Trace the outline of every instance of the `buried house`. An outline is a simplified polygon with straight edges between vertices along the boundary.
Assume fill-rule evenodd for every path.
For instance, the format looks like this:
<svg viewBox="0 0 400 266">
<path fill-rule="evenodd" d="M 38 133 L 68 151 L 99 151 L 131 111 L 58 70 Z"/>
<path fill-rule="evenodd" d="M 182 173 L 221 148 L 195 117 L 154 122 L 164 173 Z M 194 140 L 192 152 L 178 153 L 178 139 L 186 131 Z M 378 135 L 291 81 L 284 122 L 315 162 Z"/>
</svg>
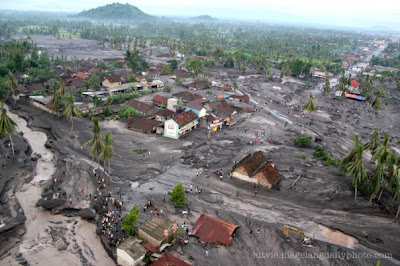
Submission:
<svg viewBox="0 0 400 266">
<path fill-rule="evenodd" d="M 248 155 L 241 160 L 232 167 L 231 173 L 231 177 L 240 180 L 250 183 L 258 185 L 258 186 L 270 189 L 281 179 L 281 176 L 270 161 L 268 161 L 262 152 L 260 151 Z"/>
<path fill-rule="evenodd" d="M 117 254 L 117 261 L 118 265 L 127 266 L 137 265 L 141 263 L 145 256 L 147 252 L 147 250 L 140 244 L 138 240 L 132 237 L 130 237 L 126 239 L 116 248 Z"/>
<path fill-rule="evenodd" d="M 198 219 L 194 225 L 192 234 L 196 237 L 202 242 L 209 243 L 213 243 L 225 245 L 230 245 L 232 241 L 232 236 L 235 231 L 238 227 L 234 224 L 232 224 L 226 221 L 202 214 Z"/>
</svg>

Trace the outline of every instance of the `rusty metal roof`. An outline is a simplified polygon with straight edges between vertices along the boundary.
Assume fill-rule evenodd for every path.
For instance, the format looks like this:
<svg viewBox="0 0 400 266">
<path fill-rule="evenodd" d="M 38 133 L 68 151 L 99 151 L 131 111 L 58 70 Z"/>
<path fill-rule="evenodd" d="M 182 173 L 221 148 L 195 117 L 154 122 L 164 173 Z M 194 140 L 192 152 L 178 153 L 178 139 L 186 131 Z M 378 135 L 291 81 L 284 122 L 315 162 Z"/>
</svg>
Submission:
<svg viewBox="0 0 400 266">
<path fill-rule="evenodd" d="M 225 245 L 229 245 L 232 241 L 232 235 L 238 226 L 222 220 L 209 216 L 202 214 L 198 219 L 194 227 L 193 234 L 194 236 L 198 237 L 200 241 L 208 243 L 217 243 Z"/>
<path fill-rule="evenodd" d="M 157 266 L 190 266 L 191 264 L 185 262 L 177 258 L 171 254 L 169 253 L 165 253 L 163 257 L 159 259 L 152 264 L 150 265 Z"/>
</svg>

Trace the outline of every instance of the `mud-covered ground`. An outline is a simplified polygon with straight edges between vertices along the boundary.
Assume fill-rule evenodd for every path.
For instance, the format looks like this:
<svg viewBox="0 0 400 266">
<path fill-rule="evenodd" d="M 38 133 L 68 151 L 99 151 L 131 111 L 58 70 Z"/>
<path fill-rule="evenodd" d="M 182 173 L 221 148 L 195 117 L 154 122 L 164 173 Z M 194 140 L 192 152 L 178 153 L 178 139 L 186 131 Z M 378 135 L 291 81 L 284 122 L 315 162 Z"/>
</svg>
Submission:
<svg viewBox="0 0 400 266">
<path fill-rule="evenodd" d="M 371 204 L 360 195 L 356 204 L 350 179 L 341 174 L 335 166 L 326 167 L 311 158 L 312 149 L 318 144 L 313 143 L 311 148 L 296 148 L 291 138 L 305 131 L 316 137 L 320 145 L 331 151 L 336 159 L 345 154 L 352 147 L 352 134 L 360 134 L 362 142 L 367 142 L 372 127 L 390 133 L 392 147 L 398 151 L 399 125 L 397 117 L 400 100 L 399 92 L 393 91 L 391 103 L 382 110 L 377 118 L 369 110 L 368 104 L 321 94 L 318 90 L 306 90 L 303 85 L 296 83 L 281 84 L 279 79 L 268 80 L 262 75 L 248 76 L 255 73 L 216 68 L 211 71 L 211 75 L 227 81 L 237 78 L 240 91 L 251 95 L 252 102 L 248 106 L 258 109 L 254 114 L 244 113 L 240 114 L 236 125 L 211 134 L 211 139 L 207 138 L 207 130 L 202 128 L 192 131 L 179 140 L 173 140 L 160 136 L 144 134 L 128 130 L 123 123 L 116 121 L 101 121 L 102 135 L 110 131 L 115 142 L 114 148 L 116 153 L 111 161 L 111 176 L 108 191 L 121 192 L 125 206 L 123 210 L 125 214 L 135 205 L 141 207 L 151 198 L 162 211 L 162 215 L 180 224 L 187 220 L 191 228 L 200 214 L 208 214 L 239 225 L 232 242 L 228 247 L 211 245 L 207 246 L 190 237 L 189 245 L 172 247 L 170 251 L 196 265 L 216 264 L 221 265 L 316 265 L 374 265 L 380 253 L 390 253 L 393 259 L 381 259 L 382 265 L 398 265 L 400 260 L 400 236 L 399 223 L 394 223 L 392 214 L 384 208 Z M 91 121 L 81 118 L 76 119 L 74 124 L 76 137 L 69 137 L 70 122 L 53 116 L 31 106 L 23 105 L 18 113 L 29 118 L 29 127 L 44 131 L 53 142 L 56 168 L 55 173 L 66 177 L 61 185 L 67 196 L 72 195 L 74 207 L 65 202 L 54 211 L 64 215 L 76 215 L 73 209 L 86 208 L 89 203 L 87 196 L 95 193 L 95 182 L 89 173 L 90 157 L 87 150 L 82 150 L 80 146 L 91 137 Z M 213 172 L 221 168 L 226 174 L 234 162 L 251 152 L 262 150 L 284 177 L 276 188 L 271 190 L 258 189 L 257 197 L 253 197 L 254 188 L 229 178 L 227 173 L 221 181 Z M 166 192 L 172 189 L 177 182 L 183 182 L 186 187 L 203 187 L 202 193 L 188 194 L 188 205 L 176 210 L 170 202 L 162 200 Z M 303 230 L 308 236 L 313 237 L 313 248 L 300 245 L 300 237 L 291 233 L 291 242 L 287 241 L 281 229 L 283 224 L 294 226 Z M 308 128 L 308 114 L 302 114 L 300 109 L 310 92 L 314 94 L 319 110 L 312 114 Z M 164 78 L 173 89 L 172 94 L 183 89 L 168 78 Z M 144 147 L 148 150 L 143 156 L 131 150 Z M 0 263 L 15 263 L 11 253 Z M 143 222 L 151 213 L 140 213 L 139 223 Z M 254 147 L 248 144 L 257 138 L 258 142 Z M 210 257 L 205 257 L 205 250 L 210 250 Z M 64 252 L 73 252 L 73 245 Z M 82 252 L 82 257 L 89 257 L 88 253 Z M 382 197 L 388 200 L 388 191 Z M 319 81 L 314 80 L 313 89 Z M 181 214 L 186 209 L 189 214 Z M 46 245 L 56 245 L 50 241 Z M 204 90 L 200 94 L 207 95 Z M 260 133 L 259 139 L 255 133 Z M 273 259 L 269 256 L 279 256 Z"/>
</svg>

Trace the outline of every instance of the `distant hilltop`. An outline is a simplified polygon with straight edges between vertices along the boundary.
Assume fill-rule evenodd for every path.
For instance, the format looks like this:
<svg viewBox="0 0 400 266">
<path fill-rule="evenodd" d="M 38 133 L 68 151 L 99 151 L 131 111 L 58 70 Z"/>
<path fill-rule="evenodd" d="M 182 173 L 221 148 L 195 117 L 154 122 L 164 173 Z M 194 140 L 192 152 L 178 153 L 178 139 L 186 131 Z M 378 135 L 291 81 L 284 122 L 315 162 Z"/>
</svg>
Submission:
<svg viewBox="0 0 400 266">
<path fill-rule="evenodd" d="M 77 17 L 92 19 L 106 20 L 148 20 L 154 18 L 154 17 L 150 15 L 145 13 L 136 7 L 132 5 L 126 4 L 114 3 L 92 9 L 83 11 L 78 14 Z"/>
<path fill-rule="evenodd" d="M 218 19 L 212 17 L 208 15 L 201 15 L 199 16 L 187 18 L 190 20 L 197 21 L 210 22 L 214 22 L 218 20 Z"/>
</svg>

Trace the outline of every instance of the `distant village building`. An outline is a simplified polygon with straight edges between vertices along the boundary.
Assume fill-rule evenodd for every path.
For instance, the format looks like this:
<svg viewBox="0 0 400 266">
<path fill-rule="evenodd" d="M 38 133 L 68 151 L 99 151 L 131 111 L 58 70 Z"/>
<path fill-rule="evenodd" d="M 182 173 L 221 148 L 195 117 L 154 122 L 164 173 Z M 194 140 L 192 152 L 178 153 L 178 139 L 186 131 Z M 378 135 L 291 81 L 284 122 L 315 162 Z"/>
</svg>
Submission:
<svg viewBox="0 0 400 266">
<path fill-rule="evenodd" d="M 130 237 L 126 239 L 117 247 L 117 261 L 118 265 L 124 266 L 128 266 L 137 265 L 143 260 L 147 252 L 147 250 L 139 243 L 138 239 L 132 238 L 134 237 Z"/>
<path fill-rule="evenodd" d="M 200 95 L 195 93 L 192 93 L 188 91 L 181 91 L 183 92 L 176 93 L 172 95 L 174 97 L 178 99 L 180 98 L 185 102 L 189 102 L 198 99 L 202 99 L 204 98 Z"/>
<path fill-rule="evenodd" d="M 107 88 L 118 86 L 120 86 L 122 83 L 121 78 L 118 76 L 108 76 L 110 77 L 105 77 L 102 83 L 103 86 Z"/>
<path fill-rule="evenodd" d="M 226 221 L 202 214 L 198 219 L 194 225 L 192 234 L 196 237 L 202 242 L 207 243 L 213 243 L 225 245 L 227 246 L 231 244 L 232 240 L 232 236 L 235 231 L 238 227 L 234 224 L 230 223 Z"/>
<path fill-rule="evenodd" d="M 168 99 L 167 105 L 167 109 L 171 111 L 175 112 L 177 111 L 178 103 L 178 99 L 174 98 L 169 98 L 171 99 Z"/>
<path fill-rule="evenodd" d="M 171 119 L 172 119 L 175 114 L 176 113 L 172 111 L 167 109 L 161 109 L 163 110 L 159 110 L 156 114 L 155 112 L 155 118 L 156 120 L 164 123 L 166 120 Z"/>
<path fill-rule="evenodd" d="M 128 93 L 132 92 L 132 88 L 134 87 L 135 83 L 127 83 L 125 84 L 111 87 L 107 87 L 107 91 L 111 94 L 109 95 L 114 95 L 122 93 Z"/>
<path fill-rule="evenodd" d="M 173 118 L 166 121 L 165 120 L 164 127 L 164 136 L 170 138 L 177 139 L 182 135 L 186 134 L 189 131 L 196 128 L 198 123 L 198 117 L 194 112 L 190 110 L 191 111 L 181 113 Z"/>
<path fill-rule="evenodd" d="M 281 179 L 281 175 L 276 171 L 272 163 L 268 161 L 262 152 L 260 151 L 248 155 L 233 166 L 231 170 L 231 176 L 236 179 L 240 180 L 270 189 Z"/>
<path fill-rule="evenodd" d="M 327 77 L 327 76 L 326 72 L 316 69 L 312 69 L 311 72 L 311 76 L 314 77 L 319 78 L 323 78 Z"/>
<path fill-rule="evenodd" d="M 137 111 L 142 114 L 148 114 L 148 113 L 153 107 L 152 105 L 142 102 L 139 101 L 135 99 L 130 99 L 127 103 L 127 105 L 132 107 Z"/>
<path fill-rule="evenodd" d="M 127 125 L 129 129 L 144 133 L 155 133 L 157 129 L 157 128 L 161 123 L 161 122 L 156 120 L 145 118 L 147 117 L 140 117 L 132 116 L 127 119 Z"/>
<path fill-rule="evenodd" d="M 176 236 L 176 230 L 172 222 L 158 216 L 154 215 L 138 227 L 138 236 L 142 239 L 149 243 L 157 249 L 163 244 L 172 242 Z"/>
<path fill-rule="evenodd" d="M 245 103 L 249 102 L 250 98 L 249 95 L 231 95 L 230 98 L 232 100 L 240 102 L 245 102 Z"/>
<path fill-rule="evenodd" d="M 197 81 L 184 85 L 186 88 L 193 90 L 201 90 L 208 89 L 209 87 L 209 82 L 205 81 Z"/>
<path fill-rule="evenodd" d="M 172 77 L 174 79 L 178 78 L 183 79 L 188 77 L 188 72 L 184 70 L 175 69 L 177 70 L 173 70 L 171 78 Z"/>
<path fill-rule="evenodd" d="M 186 111 L 192 111 L 200 118 L 206 115 L 207 110 L 201 105 L 194 101 L 193 101 L 186 103 Z"/>
<path fill-rule="evenodd" d="M 164 105 L 162 106 L 167 107 L 168 103 L 168 98 L 164 97 L 160 95 L 155 95 L 152 100 L 153 104 L 157 106 Z"/>
</svg>

